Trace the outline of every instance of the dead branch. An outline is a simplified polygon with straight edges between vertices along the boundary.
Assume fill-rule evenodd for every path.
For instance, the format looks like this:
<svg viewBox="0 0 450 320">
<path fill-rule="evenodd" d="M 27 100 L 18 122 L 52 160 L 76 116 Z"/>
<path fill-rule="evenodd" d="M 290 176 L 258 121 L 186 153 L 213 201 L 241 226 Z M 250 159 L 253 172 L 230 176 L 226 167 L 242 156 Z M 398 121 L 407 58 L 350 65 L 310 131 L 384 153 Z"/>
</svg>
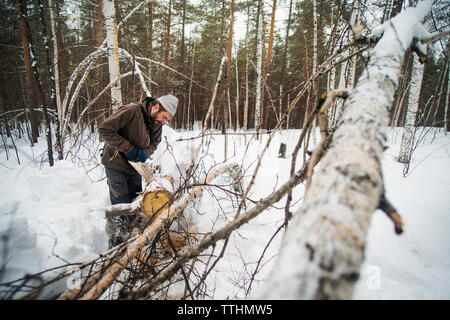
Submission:
<svg viewBox="0 0 450 320">
<path fill-rule="evenodd" d="M 398 213 L 397 211 L 388 200 L 386 197 L 384 191 L 382 195 L 381 194 L 379 205 L 378 203 L 378 208 L 385 212 L 387 216 L 391 219 L 394 224 L 396 234 L 398 234 L 398 235 L 403 233 L 403 222 L 401 217 Z"/>
<path fill-rule="evenodd" d="M 312 175 L 314 168 L 318 161 L 319 155 L 323 152 L 323 148 L 328 135 L 328 127 L 327 112 L 329 108 L 333 105 L 337 97 L 341 97 L 345 99 L 348 95 L 348 89 L 342 89 L 338 90 L 333 90 L 326 93 L 321 97 L 320 101 L 324 101 L 320 108 L 318 115 L 319 122 L 321 135 L 321 140 L 315 150 L 312 154 L 309 163 L 307 171 L 306 186 L 306 193 L 311 183 Z"/>
</svg>

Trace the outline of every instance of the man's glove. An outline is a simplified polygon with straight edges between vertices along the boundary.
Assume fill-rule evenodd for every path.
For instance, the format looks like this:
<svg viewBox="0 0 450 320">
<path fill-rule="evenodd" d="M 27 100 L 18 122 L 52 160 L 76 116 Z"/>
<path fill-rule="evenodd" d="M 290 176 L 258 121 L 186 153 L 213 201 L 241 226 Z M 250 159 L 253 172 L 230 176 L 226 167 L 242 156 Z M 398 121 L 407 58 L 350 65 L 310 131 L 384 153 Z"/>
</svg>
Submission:
<svg viewBox="0 0 450 320">
<path fill-rule="evenodd" d="M 138 153 L 137 158 L 140 162 L 145 162 L 147 160 L 147 156 L 144 150 L 142 149 L 138 149 Z"/>
<path fill-rule="evenodd" d="M 144 150 L 136 147 L 134 147 L 129 153 L 125 154 L 128 160 L 135 161 L 145 162 L 147 159 L 148 158 Z"/>
<path fill-rule="evenodd" d="M 137 147 L 133 147 L 133 148 L 130 152 L 125 154 L 126 158 L 129 160 L 135 160 L 138 154 L 138 149 Z"/>
</svg>

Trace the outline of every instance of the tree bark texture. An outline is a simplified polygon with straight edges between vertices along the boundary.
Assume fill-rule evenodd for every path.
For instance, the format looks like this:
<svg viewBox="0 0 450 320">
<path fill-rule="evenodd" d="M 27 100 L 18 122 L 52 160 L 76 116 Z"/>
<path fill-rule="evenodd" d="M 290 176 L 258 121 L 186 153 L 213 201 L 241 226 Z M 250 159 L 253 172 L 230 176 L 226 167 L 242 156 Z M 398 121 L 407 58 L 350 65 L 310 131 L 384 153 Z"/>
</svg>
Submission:
<svg viewBox="0 0 450 320">
<path fill-rule="evenodd" d="M 26 3 L 22 0 L 16 0 L 17 8 L 19 13 L 19 17 L 21 29 L 21 37 L 25 70 L 25 76 L 27 88 L 27 95 L 28 101 L 25 102 L 30 106 L 31 144 L 37 143 L 37 139 L 39 135 L 38 128 L 37 114 L 34 109 L 36 102 L 37 93 L 34 85 L 32 80 L 33 78 L 32 74 L 31 61 L 29 42 L 29 35 L 27 31 L 27 8 Z"/>
<path fill-rule="evenodd" d="M 108 55 L 109 77 L 111 83 L 113 81 L 120 76 L 119 55 L 118 36 L 118 32 L 115 9 L 114 0 L 103 0 L 103 13 L 105 17 L 105 22 L 106 36 Z M 111 92 L 112 108 L 114 112 L 120 105 L 122 105 L 122 101 L 121 84 L 119 79 L 111 88 Z"/>
<path fill-rule="evenodd" d="M 257 34 L 257 64 L 256 68 L 257 76 L 256 84 L 255 111 L 255 129 L 258 133 L 261 126 L 261 116 L 262 106 L 261 102 L 262 98 L 263 72 L 262 68 L 263 66 L 263 52 L 264 48 L 263 44 L 264 38 L 263 40 L 264 33 L 263 22 L 264 16 L 263 12 L 264 8 L 263 5 L 264 1 L 260 1 L 259 16 L 259 24 Z"/>
<path fill-rule="evenodd" d="M 417 111 L 418 111 L 420 93 L 422 84 L 423 72 L 424 68 L 423 64 L 419 62 L 417 55 L 414 55 L 413 62 L 412 73 L 410 82 L 410 86 L 408 98 L 408 105 L 407 109 L 403 135 L 402 134 L 402 138 L 399 157 L 398 158 L 398 162 L 406 164 L 410 162 L 412 147 L 413 147 L 415 127 Z"/>
</svg>

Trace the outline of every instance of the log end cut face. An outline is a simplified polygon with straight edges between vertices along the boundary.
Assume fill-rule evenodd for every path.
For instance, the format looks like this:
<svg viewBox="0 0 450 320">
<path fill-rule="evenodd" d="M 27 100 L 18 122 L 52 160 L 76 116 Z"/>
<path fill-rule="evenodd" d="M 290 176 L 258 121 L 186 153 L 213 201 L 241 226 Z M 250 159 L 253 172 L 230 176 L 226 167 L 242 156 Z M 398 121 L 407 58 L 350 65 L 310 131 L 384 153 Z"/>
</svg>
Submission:
<svg viewBox="0 0 450 320">
<path fill-rule="evenodd" d="M 151 219 L 156 213 L 157 216 L 163 211 L 170 205 L 171 194 L 166 190 L 162 188 L 158 188 L 152 192 L 148 192 L 144 195 L 142 203 L 142 213 Z"/>
</svg>

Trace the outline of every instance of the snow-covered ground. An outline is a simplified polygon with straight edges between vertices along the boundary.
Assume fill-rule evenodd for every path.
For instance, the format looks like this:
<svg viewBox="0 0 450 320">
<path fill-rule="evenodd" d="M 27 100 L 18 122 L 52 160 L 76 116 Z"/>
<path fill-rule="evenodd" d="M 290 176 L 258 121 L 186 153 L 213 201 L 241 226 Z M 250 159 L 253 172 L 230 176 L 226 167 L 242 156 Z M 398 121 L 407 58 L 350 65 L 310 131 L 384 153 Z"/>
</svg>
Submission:
<svg viewBox="0 0 450 320">
<path fill-rule="evenodd" d="M 73 150 L 74 158 L 57 162 L 51 169 L 45 161 L 45 141 L 43 137 L 32 149 L 26 140 L 16 141 L 20 162 L 19 166 L 14 148 L 8 148 L 8 160 L 4 146 L 0 151 L 0 284 L 58 266 L 90 260 L 107 249 L 107 240 L 104 230 L 105 225 L 104 210 L 109 204 L 108 190 L 102 165 L 96 166 L 99 160 L 99 146 L 95 134 L 84 139 L 80 147 Z M 396 162 L 401 138 L 401 129 L 391 130 L 390 147 L 385 153 L 383 167 L 387 196 L 401 214 L 405 225 L 405 233 L 397 237 L 389 219 L 378 210 L 374 214 L 366 248 L 366 258 L 354 295 L 354 299 L 450 299 L 450 243 L 445 235 L 450 228 L 450 135 L 425 127 L 417 132 L 423 137 L 413 156 L 409 176 L 403 177 L 403 165 Z M 207 281 L 208 299 L 244 298 L 257 264 L 259 271 L 250 287 L 256 291 L 269 273 L 281 242 L 282 231 L 266 246 L 284 220 L 285 198 L 233 234 L 228 244 L 225 256 L 219 262 Z M 290 156 L 300 134 L 300 130 L 289 130 L 276 134 L 264 157 L 256 182 L 248 198 L 258 200 L 268 195 L 288 179 L 291 161 Z M 199 233 L 216 230 L 234 217 L 236 204 L 227 198 L 221 200 L 221 191 L 211 187 L 196 204 L 196 210 L 189 207 L 185 210 L 195 220 Z M 166 126 L 163 133 L 172 147 L 168 148 L 164 138 L 153 158 L 153 164 L 161 164 L 162 171 L 176 176 L 177 170 L 185 168 L 200 139 L 177 141 L 177 139 L 197 136 L 199 131 L 174 131 Z M 250 180 L 258 156 L 263 149 L 268 135 L 262 135 L 261 142 L 249 136 L 228 135 L 227 161 L 241 164 L 246 174 L 246 184 Z M 224 137 L 220 135 L 209 136 L 209 148 L 203 150 L 202 167 L 206 170 L 213 165 L 224 161 Z M 294 189 L 293 211 L 301 205 L 303 184 Z M 280 142 L 287 143 L 286 159 L 277 158 Z M 213 252 L 218 255 L 224 242 L 220 242 Z M 226 177 L 220 177 L 216 183 L 226 183 Z M 299 155 L 298 169 L 303 160 Z M 258 263 L 264 250 L 264 258 Z"/>
</svg>

